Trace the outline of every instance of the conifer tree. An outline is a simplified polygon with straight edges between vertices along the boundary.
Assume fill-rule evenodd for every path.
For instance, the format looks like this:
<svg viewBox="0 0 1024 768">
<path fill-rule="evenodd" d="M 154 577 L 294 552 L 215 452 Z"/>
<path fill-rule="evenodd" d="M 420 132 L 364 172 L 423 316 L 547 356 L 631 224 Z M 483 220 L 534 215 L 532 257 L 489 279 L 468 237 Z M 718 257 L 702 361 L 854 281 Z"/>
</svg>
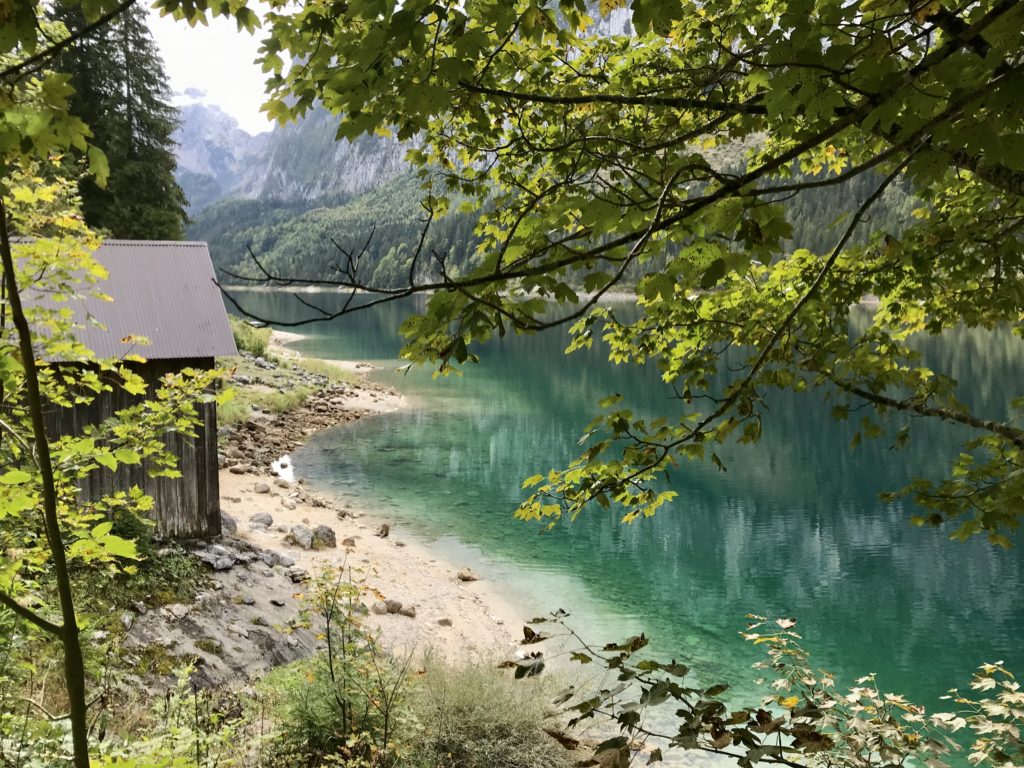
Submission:
<svg viewBox="0 0 1024 768">
<path fill-rule="evenodd" d="M 56 68 L 70 75 L 75 94 L 71 98 L 70 110 L 91 128 L 94 143 L 106 152 L 110 173 L 105 188 L 87 180 L 81 187 L 84 214 L 89 225 L 120 239 L 182 239 L 184 230 L 186 199 L 174 176 L 176 165 L 172 135 L 178 123 L 178 112 L 169 102 L 170 93 L 162 61 L 146 25 L 144 9 L 134 6 L 78 45 L 66 49 Z M 79 8 L 63 6 L 58 18 L 73 32 L 86 24 Z"/>
</svg>

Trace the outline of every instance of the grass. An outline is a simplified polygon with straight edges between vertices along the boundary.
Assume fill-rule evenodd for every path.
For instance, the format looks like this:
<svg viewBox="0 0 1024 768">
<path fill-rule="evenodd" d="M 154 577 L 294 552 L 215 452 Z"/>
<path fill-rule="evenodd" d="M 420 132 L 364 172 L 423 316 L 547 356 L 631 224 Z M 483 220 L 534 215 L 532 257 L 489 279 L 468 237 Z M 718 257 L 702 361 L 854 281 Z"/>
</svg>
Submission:
<svg viewBox="0 0 1024 768">
<path fill-rule="evenodd" d="M 552 679 L 513 680 L 510 675 L 494 669 L 494 665 L 476 664 L 447 665 L 429 658 L 409 702 L 413 719 L 419 726 L 408 747 L 408 765 L 415 768 L 568 768 L 574 764 L 569 753 L 542 730 L 549 720 L 548 704 L 554 696 Z"/>
<path fill-rule="evenodd" d="M 222 425 L 231 425 L 246 421 L 251 417 L 255 408 L 268 412 L 278 414 L 286 413 L 301 406 L 313 391 L 308 387 L 299 387 L 282 392 L 235 386 L 235 397 L 218 408 L 218 422 Z"/>
<path fill-rule="evenodd" d="M 247 352 L 257 357 L 265 356 L 271 333 L 271 327 L 255 328 L 237 316 L 229 315 L 229 321 L 236 346 L 239 351 Z"/>
<path fill-rule="evenodd" d="M 358 380 L 358 375 L 340 368 L 326 361 L 316 358 L 301 358 L 294 361 L 295 366 L 301 368 L 311 374 L 322 376 L 332 383 L 356 383 Z"/>
</svg>

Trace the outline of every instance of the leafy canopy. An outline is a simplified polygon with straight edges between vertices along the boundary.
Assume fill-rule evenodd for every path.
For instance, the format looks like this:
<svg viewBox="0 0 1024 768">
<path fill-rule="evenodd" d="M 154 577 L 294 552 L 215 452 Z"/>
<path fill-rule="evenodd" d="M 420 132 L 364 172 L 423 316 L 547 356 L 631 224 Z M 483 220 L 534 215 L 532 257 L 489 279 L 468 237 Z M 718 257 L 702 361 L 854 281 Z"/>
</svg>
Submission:
<svg viewBox="0 0 1024 768">
<path fill-rule="evenodd" d="M 321 104 L 338 115 L 340 138 L 380 131 L 415 141 L 408 157 L 419 166 L 428 210 L 442 214 L 452 203 L 481 214 L 474 263 L 458 272 L 447 268 L 444 254 L 415 253 L 406 290 L 379 288 L 380 298 L 435 290 L 424 313 L 405 323 L 408 358 L 439 361 L 442 372 L 473 359 L 472 345 L 509 329 L 528 333 L 571 321 L 574 349 L 604 338 L 616 363 L 654 363 L 679 392 L 678 411 L 644 422 L 613 398 L 586 432 L 582 456 L 569 467 L 529 479 L 534 490 L 519 511 L 530 519 L 579 514 L 590 502 L 621 505 L 626 521 L 654 513 L 673 496 L 657 489 L 656 477 L 682 459 L 718 459 L 713 447 L 726 440 L 758 441 L 765 399 L 773 389 L 820 390 L 832 397 L 840 419 L 865 402 L 875 409 L 860 431 L 868 437 L 883 433 L 876 416 L 895 411 L 964 424 L 966 444 L 941 483 L 915 481 L 906 490 L 928 510 L 919 523 L 959 520 L 958 537 L 981 533 L 1004 545 L 1024 506 L 1023 437 L 1017 399 L 1010 419 L 998 422 L 970 412 L 957 400 L 950 377 L 923 367 L 907 340 L 915 333 L 939 333 L 956 325 L 1020 327 L 1024 290 L 1021 275 L 1024 175 L 1023 6 L 1009 0 L 970 3 L 806 0 L 579 0 L 459 1 L 327 0 L 297 6 L 274 0 L 264 18 L 263 66 L 268 75 L 267 113 L 283 122 Z M 828 249 L 791 251 L 784 197 L 865 178 L 872 187 L 836 226 Z M 872 206 L 896 183 L 908 186 L 921 204 L 913 217 L 885 230 L 872 226 Z M 639 319 L 627 321 L 595 301 L 636 274 Z M 739 370 L 724 391 L 710 391 L 709 380 L 725 349 L 741 350 Z M 852 334 L 847 308 L 870 294 L 879 306 L 866 330 Z M 160 0 L 166 12 L 201 19 L 203 5 Z M 375 289 L 349 262 L 334 283 Z M 417 260 L 433 262 L 432 277 L 418 279 Z M 557 319 L 547 314 L 550 300 L 562 306 Z"/>
</svg>

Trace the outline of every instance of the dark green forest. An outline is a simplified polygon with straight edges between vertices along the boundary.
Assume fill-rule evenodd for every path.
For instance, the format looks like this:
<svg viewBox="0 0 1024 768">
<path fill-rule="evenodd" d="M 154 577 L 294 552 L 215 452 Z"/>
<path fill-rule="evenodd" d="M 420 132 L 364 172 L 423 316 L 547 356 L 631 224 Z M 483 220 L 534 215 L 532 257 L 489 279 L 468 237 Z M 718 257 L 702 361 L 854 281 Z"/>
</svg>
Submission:
<svg viewBox="0 0 1024 768">
<path fill-rule="evenodd" d="M 411 257 L 419 241 L 427 215 L 420 203 L 423 192 L 417 179 L 411 172 L 362 195 L 321 204 L 275 200 L 225 200 L 196 213 L 187 233 L 190 239 L 207 241 L 214 261 L 226 283 L 237 283 L 265 277 L 253 260 L 249 250 L 269 272 L 277 276 L 307 280 L 328 280 L 339 277 L 337 267 L 347 261 L 342 249 L 354 255 L 362 252 L 359 281 L 383 288 L 396 288 L 407 282 Z M 846 224 L 846 219 L 878 185 L 878 177 L 868 172 L 841 185 L 806 189 L 795 195 L 780 195 L 778 201 L 785 206 L 792 233 L 787 249 L 805 248 L 819 254 L 831 250 Z M 476 215 L 456 210 L 431 222 L 416 276 L 437 274 L 437 254 L 444 254 L 446 268 L 453 274 L 465 272 L 481 240 L 476 231 Z M 919 205 L 907 183 L 891 186 L 873 208 L 871 220 L 860 223 L 856 239 L 863 240 L 870 231 L 899 232 Z M 651 264 L 636 265 L 625 277 L 632 283 L 651 270 Z M 655 261 L 669 259 L 680 247 L 669 242 Z"/>
</svg>

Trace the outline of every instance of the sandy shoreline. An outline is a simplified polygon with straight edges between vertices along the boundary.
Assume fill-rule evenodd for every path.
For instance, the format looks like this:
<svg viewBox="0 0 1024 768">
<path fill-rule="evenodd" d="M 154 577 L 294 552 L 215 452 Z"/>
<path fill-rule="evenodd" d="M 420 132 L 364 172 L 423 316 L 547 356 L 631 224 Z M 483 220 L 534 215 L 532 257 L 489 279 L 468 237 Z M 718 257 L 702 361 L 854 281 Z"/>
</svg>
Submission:
<svg viewBox="0 0 1024 768">
<path fill-rule="evenodd" d="M 240 475 L 222 468 L 220 475 L 222 508 L 239 524 L 236 536 L 262 549 L 281 551 L 296 561 L 296 565 L 312 573 L 322 569 L 343 566 L 352 569 L 355 578 L 364 578 L 369 602 L 395 600 L 415 609 L 415 618 L 396 613 L 381 615 L 372 612 L 366 622 L 379 631 L 382 641 L 397 652 L 433 650 L 448 659 L 507 657 L 516 648 L 522 614 L 482 573 L 480 581 L 461 581 L 456 574 L 467 564 L 445 561 L 423 543 L 409 537 L 384 511 L 330 498 L 303 485 L 299 467 L 297 482 L 283 488 L 268 466 L 262 466 Z M 344 407 L 364 418 L 408 406 L 401 394 L 364 383 L 347 395 Z M 287 530 L 296 525 L 327 525 L 335 531 L 338 548 L 307 550 L 286 543 Z M 301 356 L 287 345 L 302 338 L 301 334 L 273 331 L 270 346 L 275 355 L 294 358 Z M 275 522 L 269 527 L 249 525 L 249 518 L 260 513 L 270 514 Z M 361 374 L 372 366 L 355 361 L 338 365 Z M 386 521 L 391 525 L 388 537 L 375 535 Z M 297 422 L 296 429 L 301 432 L 306 426 Z"/>
</svg>

